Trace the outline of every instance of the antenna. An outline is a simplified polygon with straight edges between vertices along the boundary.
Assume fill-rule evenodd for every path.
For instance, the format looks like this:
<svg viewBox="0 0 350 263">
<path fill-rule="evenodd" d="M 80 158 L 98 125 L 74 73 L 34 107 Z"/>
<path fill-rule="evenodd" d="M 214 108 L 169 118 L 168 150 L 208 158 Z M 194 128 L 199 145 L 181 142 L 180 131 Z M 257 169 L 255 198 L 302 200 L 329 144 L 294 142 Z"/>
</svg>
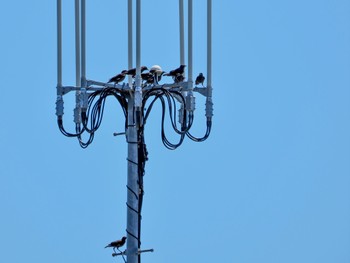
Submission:
<svg viewBox="0 0 350 263">
<path fill-rule="evenodd" d="M 112 256 L 126 255 L 127 263 L 139 263 L 143 252 L 153 252 L 153 249 L 141 249 L 141 212 L 144 192 L 143 181 L 148 152 L 145 144 L 144 131 L 150 113 L 155 102 L 160 101 L 162 108 L 161 140 L 166 148 L 174 150 L 181 145 L 186 137 L 197 142 L 202 142 L 208 138 L 212 127 L 213 105 L 212 100 L 212 44 L 212 0 L 207 0 L 207 85 L 203 86 L 204 80 L 197 79 L 193 86 L 193 40 L 193 0 L 188 0 L 188 44 L 187 51 L 188 55 L 187 80 L 186 80 L 184 65 L 166 73 L 157 65 L 152 66 L 147 74 L 143 74 L 144 69 L 141 65 L 141 0 L 136 0 L 136 68 L 132 69 L 133 65 L 133 0 L 128 0 L 128 71 L 120 73 L 120 79 L 107 82 L 86 79 L 86 5 L 85 0 L 75 0 L 75 39 L 76 61 L 76 82 L 74 86 L 63 86 L 62 81 L 62 13 L 61 0 L 57 0 L 57 92 L 56 109 L 57 121 L 59 129 L 65 136 L 77 138 L 81 147 L 86 148 L 92 143 L 94 136 L 102 121 L 105 102 L 107 97 L 114 97 L 121 107 L 125 117 L 125 132 L 113 134 L 117 135 L 125 135 L 128 146 L 127 167 L 127 203 L 126 250 L 119 253 L 113 253 Z M 204 136 L 199 138 L 190 133 L 194 121 L 195 101 L 195 92 L 206 97 L 205 109 L 206 123 L 206 130 Z M 64 110 L 64 102 L 63 97 L 74 91 L 76 101 L 74 112 L 75 132 L 66 131 L 63 120 Z M 180 64 L 185 65 L 184 16 L 184 0 L 179 0 L 179 14 Z M 178 141 L 174 143 L 168 140 L 164 127 L 164 121 L 168 109 L 172 128 L 179 137 Z M 178 117 L 179 127 L 176 118 L 176 110 L 179 106 Z M 87 141 L 82 138 L 83 134 L 89 135 Z M 127 81 L 120 84 L 124 79 L 128 75 Z M 160 83 L 165 78 L 168 82 Z"/>
</svg>

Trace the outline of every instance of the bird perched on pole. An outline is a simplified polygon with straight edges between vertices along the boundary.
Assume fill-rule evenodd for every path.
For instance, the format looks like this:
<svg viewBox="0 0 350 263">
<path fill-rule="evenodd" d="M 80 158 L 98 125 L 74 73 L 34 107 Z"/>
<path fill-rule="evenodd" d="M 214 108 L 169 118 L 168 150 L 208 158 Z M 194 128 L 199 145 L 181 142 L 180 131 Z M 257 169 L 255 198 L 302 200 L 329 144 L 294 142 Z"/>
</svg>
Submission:
<svg viewBox="0 0 350 263">
<path fill-rule="evenodd" d="M 111 78 L 108 82 L 109 83 L 113 82 L 117 84 L 118 83 L 124 80 L 126 75 L 127 70 L 123 70 L 122 72 L 118 74 Z"/>
<path fill-rule="evenodd" d="M 146 84 L 153 84 L 154 80 L 154 74 L 153 74 L 150 72 L 145 72 L 147 73 L 142 73 L 141 76 L 142 80 L 145 81 Z"/>
<path fill-rule="evenodd" d="M 127 70 L 125 73 L 126 75 L 130 75 L 134 78 L 136 74 L 136 68 L 134 68 Z M 145 66 L 141 66 L 140 69 L 141 73 L 146 70 L 147 70 L 149 69 Z"/>
<path fill-rule="evenodd" d="M 185 67 L 187 66 L 185 65 L 180 65 L 180 67 L 176 69 L 172 70 L 168 73 L 164 74 L 164 76 L 169 76 L 176 77 L 178 75 L 183 75 Z"/>
<path fill-rule="evenodd" d="M 177 83 L 184 81 L 184 67 L 185 69 L 186 65 L 180 65 L 180 67 L 176 69 L 172 70 L 168 73 L 165 73 L 164 76 L 171 76 L 176 84 Z"/>
<path fill-rule="evenodd" d="M 119 251 L 119 248 L 123 246 L 124 245 L 127 238 L 124 235 L 121 240 L 114 241 L 109 244 L 106 246 L 105 247 L 105 248 L 110 247 L 114 248 L 113 249 L 113 251 L 116 247 Z"/>
<path fill-rule="evenodd" d="M 173 78 L 175 82 L 176 83 L 183 82 L 185 78 L 184 77 L 182 74 L 179 74 L 174 77 Z"/>
<path fill-rule="evenodd" d="M 195 84 L 196 85 L 202 84 L 202 87 L 205 79 L 205 78 L 203 74 L 204 73 L 198 73 L 200 74 L 196 77 Z"/>
</svg>

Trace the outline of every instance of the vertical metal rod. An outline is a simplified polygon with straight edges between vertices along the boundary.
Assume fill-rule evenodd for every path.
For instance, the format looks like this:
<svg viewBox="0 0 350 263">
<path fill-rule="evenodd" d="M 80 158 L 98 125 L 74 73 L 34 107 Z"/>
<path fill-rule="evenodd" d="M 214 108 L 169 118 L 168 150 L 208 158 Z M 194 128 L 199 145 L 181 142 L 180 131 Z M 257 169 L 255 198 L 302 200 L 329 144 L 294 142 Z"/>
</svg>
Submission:
<svg viewBox="0 0 350 263">
<path fill-rule="evenodd" d="M 132 16 L 132 4 L 133 0 L 128 0 L 128 69 L 131 69 L 133 66 L 133 37 L 132 33 L 133 29 Z M 128 81 L 130 88 L 132 84 L 132 77 L 130 76 L 128 76 Z"/>
<path fill-rule="evenodd" d="M 62 86 L 62 15 L 61 0 L 57 0 L 57 85 L 58 87 Z"/>
<path fill-rule="evenodd" d="M 86 14 L 86 2 L 85 0 L 81 0 L 81 79 L 83 80 L 83 84 L 85 85 L 86 75 Z"/>
<path fill-rule="evenodd" d="M 141 70 L 140 72 L 141 62 L 141 0 L 136 0 L 136 66 L 135 87 L 135 94 L 134 92 L 135 98 L 134 105 L 137 109 L 139 111 L 141 107 L 142 102 L 142 98 L 141 77 Z"/>
<path fill-rule="evenodd" d="M 207 0 L 207 84 L 208 92 L 207 94 L 210 98 L 212 95 L 212 0 Z"/>
<path fill-rule="evenodd" d="M 141 74 L 140 70 L 141 46 L 141 0 L 136 0 L 136 74 L 135 81 L 136 87 L 140 87 L 141 85 Z"/>
<path fill-rule="evenodd" d="M 57 0 L 57 86 L 62 86 L 62 17 L 61 0 Z"/>
<path fill-rule="evenodd" d="M 207 127 L 211 126 L 212 119 L 213 113 L 212 91 L 212 0 L 207 0 L 207 88 L 206 109 L 206 113 L 205 115 L 207 119 Z"/>
<path fill-rule="evenodd" d="M 75 0 L 75 46 L 76 52 L 75 50 L 76 56 L 76 86 L 79 87 L 81 86 L 80 69 L 80 32 L 79 11 L 79 0 Z"/>
<path fill-rule="evenodd" d="M 179 21 L 180 39 L 180 65 L 184 65 L 185 63 L 184 45 L 184 4 L 183 0 L 179 0 Z"/>
<path fill-rule="evenodd" d="M 127 246 L 126 250 L 127 260 L 128 263 L 138 263 L 138 254 L 139 222 L 139 214 L 135 211 L 139 210 L 139 203 L 138 197 L 139 193 L 138 178 L 138 144 L 137 127 L 138 127 L 137 118 L 135 116 L 134 98 L 129 95 L 128 104 L 128 124 L 127 131 L 128 153 L 128 165 L 127 170 L 128 174 L 127 183 Z"/>
<path fill-rule="evenodd" d="M 192 57 L 192 47 L 193 41 L 192 43 L 193 25 L 193 2 L 192 0 L 188 0 L 188 81 L 192 88 L 193 71 L 192 73 L 193 68 Z"/>
</svg>

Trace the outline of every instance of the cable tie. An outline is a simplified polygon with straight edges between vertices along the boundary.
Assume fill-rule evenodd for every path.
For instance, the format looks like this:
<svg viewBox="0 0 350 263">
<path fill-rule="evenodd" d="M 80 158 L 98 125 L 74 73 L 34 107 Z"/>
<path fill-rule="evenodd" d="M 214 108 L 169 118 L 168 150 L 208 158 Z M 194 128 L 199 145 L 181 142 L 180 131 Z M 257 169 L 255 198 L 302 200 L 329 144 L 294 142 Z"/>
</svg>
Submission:
<svg viewBox="0 0 350 263">
<path fill-rule="evenodd" d="M 138 211 L 130 206 L 128 203 L 126 203 L 127 207 L 131 210 L 138 214 L 139 214 L 139 211 Z"/>
<path fill-rule="evenodd" d="M 127 162 L 128 160 L 129 162 L 138 166 L 138 163 L 131 160 L 127 158 Z"/>
<path fill-rule="evenodd" d="M 128 234 L 133 237 L 139 242 L 140 241 L 139 238 L 138 238 L 130 232 L 127 230 L 126 229 L 127 234 Z"/>
<path fill-rule="evenodd" d="M 138 196 L 128 185 L 126 186 L 128 190 L 132 192 L 135 196 L 138 201 L 139 197 Z"/>
<path fill-rule="evenodd" d="M 128 142 L 126 143 L 134 144 L 138 144 L 140 142 L 136 141 L 136 142 L 125 140 Z"/>
</svg>

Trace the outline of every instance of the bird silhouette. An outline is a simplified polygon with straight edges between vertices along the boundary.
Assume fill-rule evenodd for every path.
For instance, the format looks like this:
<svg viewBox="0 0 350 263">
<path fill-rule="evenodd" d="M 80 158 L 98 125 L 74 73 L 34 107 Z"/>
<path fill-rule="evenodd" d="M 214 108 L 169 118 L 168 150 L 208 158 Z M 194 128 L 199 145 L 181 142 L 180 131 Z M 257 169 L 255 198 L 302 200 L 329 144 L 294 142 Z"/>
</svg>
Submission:
<svg viewBox="0 0 350 263">
<path fill-rule="evenodd" d="M 128 70 L 124 73 L 127 75 L 130 75 L 134 78 L 136 74 L 136 68 L 133 68 Z M 140 69 L 141 73 L 146 70 L 147 70 L 149 69 L 145 66 L 141 66 L 141 67 Z"/>
<path fill-rule="evenodd" d="M 173 78 L 175 82 L 176 83 L 183 82 L 185 78 L 184 77 L 182 74 L 179 74 L 173 77 Z"/>
<path fill-rule="evenodd" d="M 185 69 L 186 65 L 180 65 L 180 67 L 170 71 L 169 73 L 164 74 L 164 76 L 169 76 L 176 77 L 178 75 L 182 75 L 184 72 L 184 67 Z"/>
<path fill-rule="evenodd" d="M 196 85 L 202 84 L 202 87 L 205 79 L 205 78 L 203 74 L 204 73 L 198 73 L 200 74 L 196 77 L 195 84 Z"/>
<path fill-rule="evenodd" d="M 141 77 L 143 81 L 145 81 L 146 84 L 153 84 L 154 82 L 154 74 L 150 72 L 145 72 L 147 73 L 141 73 Z"/>
<path fill-rule="evenodd" d="M 117 248 L 118 249 L 124 245 L 127 238 L 124 235 L 121 240 L 114 241 L 109 244 L 106 246 L 105 247 L 105 248 L 110 247 L 114 248 L 113 249 Z"/>
<path fill-rule="evenodd" d="M 123 70 L 122 72 L 116 75 L 109 80 L 108 83 L 113 82 L 117 84 L 118 83 L 124 80 L 126 75 L 125 72 L 126 74 L 127 70 Z"/>
</svg>

